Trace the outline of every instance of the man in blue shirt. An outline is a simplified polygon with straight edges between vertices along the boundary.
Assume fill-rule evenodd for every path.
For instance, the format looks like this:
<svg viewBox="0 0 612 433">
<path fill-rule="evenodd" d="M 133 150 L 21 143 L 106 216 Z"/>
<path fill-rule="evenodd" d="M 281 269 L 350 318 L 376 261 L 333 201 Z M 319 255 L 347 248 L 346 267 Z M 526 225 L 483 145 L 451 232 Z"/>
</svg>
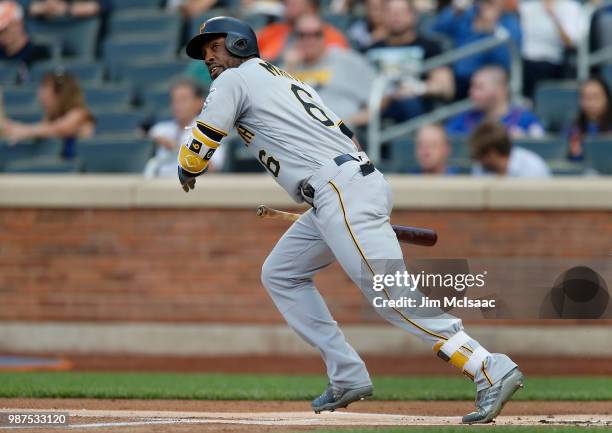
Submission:
<svg viewBox="0 0 612 433">
<path fill-rule="evenodd" d="M 517 48 L 521 48 L 522 36 L 519 20 L 515 14 L 504 13 L 502 0 L 478 0 L 476 4 L 465 9 L 460 8 L 461 2 L 453 2 L 453 6 L 448 6 L 440 13 L 433 26 L 432 31 L 444 34 L 452 39 L 455 47 L 461 47 L 491 36 L 502 33 L 509 34 Z M 453 65 L 456 83 L 456 97 L 460 99 L 466 96 L 471 76 L 479 69 L 484 66 L 494 64 L 509 70 L 511 61 L 511 54 L 507 46 L 502 46 L 491 50 L 462 59 Z"/>
<path fill-rule="evenodd" d="M 545 132 L 541 123 L 535 114 L 528 110 L 517 106 L 513 106 L 510 102 L 507 81 L 507 75 L 501 67 L 491 66 L 480 69 L 473 77 L 469 92 L 469 96 L 475 108 L 451 118 L 446 125 L 446 129 L 449 134 L 463 135 L 468 134 L 482 122 L 486 120 L 501 123 L 506 127 L 511 137 L 516 138 L 529 136 L 536 138 L 544 136 Z"/>
</svg>

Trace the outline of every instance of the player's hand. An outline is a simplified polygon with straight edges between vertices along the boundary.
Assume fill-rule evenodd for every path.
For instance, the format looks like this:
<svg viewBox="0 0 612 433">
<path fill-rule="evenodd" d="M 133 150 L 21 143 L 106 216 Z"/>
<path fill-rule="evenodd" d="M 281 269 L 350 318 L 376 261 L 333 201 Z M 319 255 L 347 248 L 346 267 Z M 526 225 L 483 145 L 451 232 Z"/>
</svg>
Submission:
<svg viewBox="0 0 612 433">
<path fill-rule="evenodd" d="M 178 169 L 178 176 L 181 186 L 186 193 L 195 188 L 196 179 L 196 175 L 194 175 L 186 171 L 179 166 Z M 198 175 L 203 173 L 207 170 L 202 171 L 204 172 L 198 174 Z"/>
</svg>

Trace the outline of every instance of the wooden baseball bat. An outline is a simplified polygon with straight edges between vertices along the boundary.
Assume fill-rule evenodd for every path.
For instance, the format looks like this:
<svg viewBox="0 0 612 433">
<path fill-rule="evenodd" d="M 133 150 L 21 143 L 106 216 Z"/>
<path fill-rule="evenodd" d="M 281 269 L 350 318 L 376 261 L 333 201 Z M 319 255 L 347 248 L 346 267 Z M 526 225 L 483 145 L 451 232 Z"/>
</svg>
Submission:
<svg viewBox="0 0 612 433">
<path fill-rule="evenodd" d="M 392 227 L 399 241 L 422 246 L 432 246 L 436 244 L 437 240 L 437 234 L 434 230 L 423 228 L 405 226 L 392 224 Z M 286 212 L 270 208 L 264 205 L 260 205 L 257 209 L 257 215 L 262 218 L 267 218 L 278 219 L 292 222 L 297 220 L 300 216 L 299 214 Z"/>
</svg>

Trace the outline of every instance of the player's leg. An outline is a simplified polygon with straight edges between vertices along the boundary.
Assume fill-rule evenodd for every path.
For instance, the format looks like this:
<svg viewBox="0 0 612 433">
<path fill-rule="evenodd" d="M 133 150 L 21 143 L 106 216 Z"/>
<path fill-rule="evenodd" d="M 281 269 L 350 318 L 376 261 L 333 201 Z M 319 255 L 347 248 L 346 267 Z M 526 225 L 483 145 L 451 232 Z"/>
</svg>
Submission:
<svg viewBox="0 0 612 433">
<path fill-rule="evenodd" d="M 289 325 L 306 341 L 319 350 L 325 362 L 330 383 L 338 388 L 353 389 L 371 385 L 371 381 L 364 363 L 357 353 L 348 343 L 328 309 L 323 299 L 314 284 L 312 278 L 315 273 L 335 260 L 333 254 L 321 237 L 313 221 L 313 210 L 308 210 L 296 221 L 282 237 L 266 259 L 262 269 L 262 281 L 277 307 Z"/>
<path fill-rule="evenodd" d="M 317 226 L 336 257 L 352 280 L 361 288 L 365 296 L 371 301 L 380 294 L 373 290 L 371 275 L 380 272 L 380 263 L 387 263 L 385 273 L 405 270 L 401 249 L 388 220 L 392 205 L 389 185 L 378 171 L 363 177 L 359 171 L 342 170 L 343 172 L 315 193 L 316 215 Z M 376 308 L 377 312 L 389 321 L 428 342 L 439 356 L 461 369 L 464 374 L 474 380 L 479 391 L 486 389 L 499 382 L 517 366 L 507 356 L 500 354 L 491 354 L 465 333 L 460 319 L 443 312 L 434 316 L 422 314 L 419 310 L 402 308 Z M 405 294 L 405 288 L 394 287 L 384 295 L 396 299 Z"/>
</svg>

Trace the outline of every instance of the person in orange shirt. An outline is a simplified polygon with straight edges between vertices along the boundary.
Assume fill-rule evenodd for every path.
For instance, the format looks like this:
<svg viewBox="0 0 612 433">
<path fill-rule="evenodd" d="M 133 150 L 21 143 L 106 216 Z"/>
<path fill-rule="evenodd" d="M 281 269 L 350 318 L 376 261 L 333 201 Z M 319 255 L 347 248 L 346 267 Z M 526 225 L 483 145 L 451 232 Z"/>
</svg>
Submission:
<svg viewBox="0 0 612 433">
<path fill-rule="evenodd" d="M 285 11 L 284 12 L 284 21 L 268 25 L 261 30 L 258 35 L 258 41 L 261 57 L 270 61 L 277 61 L 281 60 L 287 49 L 292 46 L 295 38 L 293 34 L 295 23 L 298 17 L 304 15 L 319 14 L 319 0 L 284 0 Z M 326 47 L 336 46 L 342 48 L 348 48 L 349 46 L 345 37 L 341 32 L 329 24 L 325 24 L 323 30 L 324 43 Z"/>
</svg>

